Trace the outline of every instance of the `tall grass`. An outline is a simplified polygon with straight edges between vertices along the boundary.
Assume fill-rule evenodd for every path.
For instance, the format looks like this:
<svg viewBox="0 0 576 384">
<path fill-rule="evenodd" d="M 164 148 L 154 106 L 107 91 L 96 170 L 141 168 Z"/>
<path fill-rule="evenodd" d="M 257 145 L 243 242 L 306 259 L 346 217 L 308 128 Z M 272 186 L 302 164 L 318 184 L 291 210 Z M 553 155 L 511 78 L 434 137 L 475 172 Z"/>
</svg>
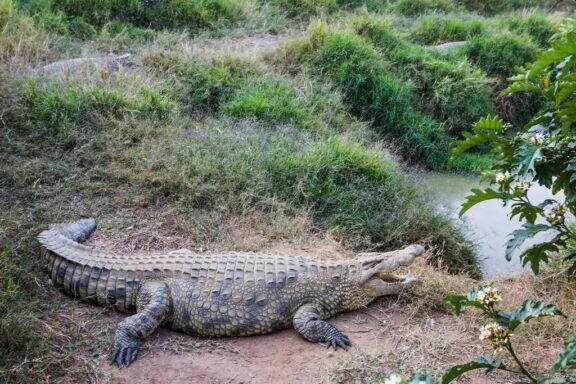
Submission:
<svg viewBox="0 0 576 384">
<path fill-rule="evenodd" d="M 352 32 L 326 32 L 321 27 L 316 31 L 312 30 L 309 37 L 309 46 L 302 48 L 309 51 L 302 56 L 307 64 L 321 75 L 331 80 L 344 94 L 344 102 L 351 113 L 360 118 L 371 120 L 375 130 L 385 137 L 391 140 L 410 161 L 419 162 L 437 170 L 445 166 L 446 159 L 445 153 L 449 145 L 449 140 L 438 123 L 412 110 L 410 103 L 411 88 L 405 84 L 401 84 L 388 75 L 376 50 L 362 38 Z"/>
<path fill-rule="evenodd" d="M 508 77 L 515 73 L 517 67 L 521 67 L 535 59 L 537 48 L 529 37 L 519 35 L 515 35 L 505 31 L 491 36 L 477 36 L 468 41 L 465 47 L 465 50 L 471 61 L 488 73 L 488 74 Z"/>
<path fill-rule="evenodd" d="M 164 2 L 150 1 L 146 2 L 109 0 L 95 2 L 83 0 L 52 0 L 52 9 L 61 11 L 67 15 L 76 17 L 80 16 L 92 24 L 100 26 L 114 20 L 131 22 L 136 25 L 161 29 L 168 27 L 186 27 L 192 29 L 214 28 L 220 26 L 237 22 L 242 19 L 244 12 L 243 3 L 235 0 L 172 0 Z"/>
<path fill-rule="evenodd" d="M 459 16 L 452 14 L 445 15 L 439 14 L 420 17 L 416 22 L 410 37 L 414 42 L 427 45 L 433 45 L 451 41 L 459 41 L 466 40 L 472 37 L 486 34 L 490 26 L 486 20 L 475 16 Z"/>
</svg>

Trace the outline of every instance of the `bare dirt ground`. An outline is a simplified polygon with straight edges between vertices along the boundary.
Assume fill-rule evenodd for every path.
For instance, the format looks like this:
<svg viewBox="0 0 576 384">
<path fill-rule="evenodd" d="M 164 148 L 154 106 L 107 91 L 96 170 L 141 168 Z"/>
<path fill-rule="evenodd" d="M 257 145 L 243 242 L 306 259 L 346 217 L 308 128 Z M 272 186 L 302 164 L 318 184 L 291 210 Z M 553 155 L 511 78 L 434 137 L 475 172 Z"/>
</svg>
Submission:
<svg viewBox="0 0 576 384">
<path fill-rule="evenodd" d="M 152 383 L 210 383 L 214 384 L 233 383 L 331 383 L 330 370 L 336 370 L 335 375 L 342 374 L 338 369 L 346 371 L 346 367 L 338 366 L 348 359 L 364 355 L 374 355 L 383 360 L 405 354 L 411 347 L 410 339 L 405 337 L 410 323 L 401 312 L 385 311 L 383 306 L 377 304 L 366 310 L 338 316 L 333 322 L 339 329 L 350 336 L 354 346 L 348 351 L 326 349 L 319 345 L 307 342 L 291 329 L 274 334 L 247 338 L 228 339 L 217 341 L 220 345 L 214 350 L 203 349 L 181 353 L 166 351 L 155 347 L 135 362 L 133 366 L 119 370 L 115 367 L 109 367 L 103 362 L 101 367 L 111 383 L 147 382 Z M 432 337 L 446 328 L 446 318 L 436 318 L 434 326 L 423 324 Z M 158 333 L 154 342 L 163 345 L 162 340 L 173 337 L 185 337 L 166 331 Z M 444 343 L 456 342 L 463 335 L 457 332 L 449 332 L 445 335 Z M 454 358 L 465 359 L 472 357 L 473 351 L 467 351 L 464 356 L 459 354 Z"/>
</svg>

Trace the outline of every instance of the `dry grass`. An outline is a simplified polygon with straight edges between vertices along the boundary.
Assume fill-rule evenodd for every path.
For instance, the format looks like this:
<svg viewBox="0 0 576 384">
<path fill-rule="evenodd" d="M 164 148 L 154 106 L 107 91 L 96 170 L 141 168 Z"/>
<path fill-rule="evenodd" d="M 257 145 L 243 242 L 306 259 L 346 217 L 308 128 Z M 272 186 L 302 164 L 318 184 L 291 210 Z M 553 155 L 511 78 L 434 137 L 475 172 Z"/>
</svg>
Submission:
<svg viewBox="0 0 576 384">
<path fill-rule="evenodd" d="M 354 355 L 331 371 L 331 377 L 335 382 L 344 383 L 356 380 L 361 383 L 369 383 L 395 372 L 405 375 L 430 373 L 437 378 L 453 365 L 462 364 L 482 355 L 492 355 L 492 349 L 489 344 L 478 339 L 479 327 L 491 321 L 482 317 L 479 311 L 470 308 L 460 317 L 456 317 L 451 309 L 443 300 L 447 294 L 464 294 L 475 286 L 491 283 L 501 291 L 503 298 L 501 309 L 510 311 L 518 307 L 526 298 L 532 298 L 556 305 L 566 314 L 567 318 L 556 317 L 534 320 L 516 331 L 513 342 L 519 357 L 532 372 L 546 375 L 562 347 L 563 340 L 576 331 L 576 285 L 562 276 L 551 274 L 545 277 L 536 277 L 525 275 L 510 279 L 491 282 L 479 281 L 461 276 L 451 275 L 420 262 L 411 268 L 413 273 L 421 277 L 422 284 L 404 293 L 396 299 L 385 299 L 376 304 L 387 320 L 380 329 L 383 334 L 390 335 L 392 346 L 389 351 L 374 355 L 359 354 Z M 467 374 L 459 383 L 507 383 L 519 378 L 506 374 L 498 373 L 488 377 L 479 372 Z M 506 356 L 498 356 L 511 366 L 515 364 Z"/>
</svg>

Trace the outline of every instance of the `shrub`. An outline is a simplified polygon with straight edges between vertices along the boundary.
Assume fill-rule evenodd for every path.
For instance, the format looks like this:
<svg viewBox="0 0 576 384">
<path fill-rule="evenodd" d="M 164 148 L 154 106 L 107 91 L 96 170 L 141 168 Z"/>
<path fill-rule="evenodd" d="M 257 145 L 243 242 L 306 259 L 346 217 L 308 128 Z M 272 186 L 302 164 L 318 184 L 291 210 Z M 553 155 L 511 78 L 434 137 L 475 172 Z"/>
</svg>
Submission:
<svg viewBox="0 0 576 384">
<path fill-rule="evenodd" d="M 82 17 L 91 24 L 100 26 L 115 20 L 129 22 L 139 26 L 158 28 L 171 28 L 175 27 L 197 29 L 216 28 L 220 26 L 229 25 L 239 21 L 243 16 L 244 9 L 241 2 L 234 0 L 187 0 L 151 1 L 142 2 L 135 0 L 124 1 L 116 0 L 108 0 L 95 2 L 87 0 L 53 0 L 52 8 L 63 12 L 67 15 L 75 17 Z"/>
<path fill-rule="evenodd" d="M 398 36 L 398 34 L 391 26 L 387 19 L 377 19 L 364 12 L 360 17 L 353 19 L 352 26 L 355 32 L 359 35 L 369 40 L 377 47 L 385 51 L 391 50 L 405 44 Z"/>
<path fill-rule="evenodd" d="M 268 77 L 260 78 L 256 77 L 247 82 L 244 86 L 238 89 L 232 98 L 221 106 L 222 111 L 226 114 L 237 117 L 250 117 L 259 120 L 283 123 L 289 123 L 301 127 L 307 127 L 310 122 L 310 119 L 304 105 L 299 101 L 294 89 L 280 79 L 272 77 Z"/>
<path fill-rule="evenodd" d="M 477 36 L 468 41 L 465 46 L 465 50 L 472 61 L 489 74 L 506 77 L 510 76 L 515 73 L 515 68 L 523 66 L 536 58 L 536 47 L 529 37 L 517 36 L 507 32 L 502 32 L 492 36 Z"/>
<path fill-rule="evenodd" d="M 576 254 L 571 246 L 576 239 L 576 234 L 573 230 L 573 216 L 576 212 L 576 164 L 574 160 L 576 153 L 576 137 L 574 129 L 575 116 L 572 112 L 574 106 L 576 86 L 572 80 L 575 74 L 573 67 L 566 65 L 571 59 L 573 48 L 576 44 L 576 26 L 573 20 L 568 20 L 557 35 L 551 48 L 543 53 L 520 74 L 512 78 L 513 82 L 503 93 L 507 94 L 529 92 L 544 96 L 549 102 L 531 121 L 519 130 L 515 131 L 498 117 L 489 117 L 478 121 L 470 132 L 465 135 L 465 139 L 455 144 L 452 154 L 454 158 L 477 146 L 489 144 L 496 159 L 490 175 L 495 188 L 475 189 L 462 206 L 461 214 L 482 201 L 496 199 L 511 205 L 510 218 L 517 217 L 523 224 L 522 228 L 513 231 L 506 247 L 506 259 L 510 261 L 513 254 L 526 240 L 544 231 L 549 234 L 548 240 L 534 245 L 522 252 L 520 256 L 523 265 L 529 264 L 536 275 L 540 271 L 540 263 L 548 263 L 552 257 L 562 257 L 572 275 L 576 274 Z M 528 199 L 528 192 L 534 181 L 555 193 L 562 192 L 562 197 L 558 199 L 550 198 L 540 202 Z M 535 223 L 538 218 L 542 219 L 542 223 Z"/>
<path fill-rule="evenodd" d="M 491 112 L 491 93 L 490 80 L 482 73 L 473 67 L 465 60 L 461 59 L 457 62 L 451 62 L 435 57 L 423 48 L 415 46 L 405 46 L 391 52 L 388 57 L 393 69 L 407 80 L 411 80 L 415 86 L 415 96 L 418 109 L 442 122 L 448 131 L 453 134 L 457 134 L 462 130 L 466 129 L 481 117 Z"/>
<path fill-rule="evenodd" d="M 433 45 L 450 41 L 456 41 L 467 40 L 474 36 L 484 35 L 488 28 L 486 21 L 477 17 L 466 17 L 450 15 L 432 15 L 420 17 L 416 22 L 416 25 L 411 35 L 412 40 L 418 43 L 428 45 Z"/>
<path fill-rule="evenodd" d="M 394 6 L 394 10 L 399 13 L 406 16 L 411 16 L 418 15 L 423 13 L 432 12 L 446 12 L 454 10 L 454 5 L 451 1 L 445 0 L 399 0 Z"/>
<path fill-rule="evenodd" d="M 361 118 L 371 120 L 375 129 L 385 137 L 393 139 L 400 150 L 410 161 L 419 161 L 432 168 L 441 168 L 446 159 L 446 149 L 449 141 L 436 122 L 425 118 L 410 109 L 411 88 L 394 80 L 386 74 L 376 51 L 360 37 L 352 33 L 335 33 L 323 40 L 323 45 L 308 55 L 308 62 L 323 75 L 329 77 L 344 93 L 344 101 L 351 113 Z M 427 138 L 430 142 L 423 142 Z"/>
<path fill-rule="evenodd" d="M 290 18 L 306 16 L 312 16 L 335 11 L 338 9 L 338 2 L 335 0 L 272 0 L 272 3 L 280 7 L 286 14 Z"/>
<path fill-rule="evenodd" d="M 535 42 L 541 47 L 546 47 L 550 44 L 550 39 L 555 32 L 556 27 L 545 15 L 537 12 L 535 12 L 528 15 L 524 14 L 515 15 L 507 18 L 504 21 L 504 25 L 508 27 L 512 31 L 531 36 Z"/>
</svg>

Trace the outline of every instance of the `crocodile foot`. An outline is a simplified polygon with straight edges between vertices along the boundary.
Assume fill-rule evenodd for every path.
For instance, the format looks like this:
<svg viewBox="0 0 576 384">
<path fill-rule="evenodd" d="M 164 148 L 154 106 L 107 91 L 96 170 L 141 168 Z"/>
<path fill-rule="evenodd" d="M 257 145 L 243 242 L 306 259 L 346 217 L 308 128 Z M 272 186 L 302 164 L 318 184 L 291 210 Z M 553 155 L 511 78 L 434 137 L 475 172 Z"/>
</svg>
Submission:
<svg viewBox="0 0 576 384">
<path fill-rule="evenodd" d="M 126 335 L 122 332 L 118 331 L 115 336 L 112 347 L 112 351 L 108 359 L 111 365 L 116 364 L 119 368 L 124 364 L 127 368 L 136 359 L 141 342 L 138 338 L 131 337 Z"/>
<path fill-rule="evenodd" d="M 325 337 L 325 341 L 321 342 L 326 348 L 333 347 L 336 351 L 337 347 L 347 350 L 351 343 L 348 337 L 338 330 L 336 327 L 332 326 L 328 331 Z M 327 324 L 330 325 L 332 324 Z"/>
</svg>

